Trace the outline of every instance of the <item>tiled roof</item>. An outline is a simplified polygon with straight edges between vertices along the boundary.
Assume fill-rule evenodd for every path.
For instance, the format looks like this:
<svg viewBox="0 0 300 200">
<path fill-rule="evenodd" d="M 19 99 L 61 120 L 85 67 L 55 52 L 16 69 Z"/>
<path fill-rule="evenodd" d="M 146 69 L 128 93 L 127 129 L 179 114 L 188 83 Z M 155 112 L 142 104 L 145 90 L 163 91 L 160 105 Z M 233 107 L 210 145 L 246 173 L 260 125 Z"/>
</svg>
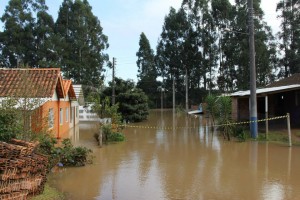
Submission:
<svg viewBox="0 0 300 200">
<path fill-rule="evenodd" d="M 300 84 L 300 73 L 296 73 L 298 74 L 294 74 L 291 76 L 280 80 L 266 86 L 267 88 L 274 87 L 286 86 L 291 85 Z"/>
<path fill-rule="evenodd" d="M 76 99 L 76 97 L 73 86 L 72 85 L 72 81 L 70 80 L 63 80 L 63 83 L 65 94 L 68 94 L 70 99 Z"/>
<path fill-rule="evenodd" d="M 63 91 L 58 81 L 61 80 L 60 68 L 52 68 L 30 69 L 6 69 L 2 68 L 0 71 L 0 97 L 20 97 L 41 98 L 52 97 L 54 93 L 55 89 L 58 90 L 58 96 L 63 97 Z"/>
</svg>

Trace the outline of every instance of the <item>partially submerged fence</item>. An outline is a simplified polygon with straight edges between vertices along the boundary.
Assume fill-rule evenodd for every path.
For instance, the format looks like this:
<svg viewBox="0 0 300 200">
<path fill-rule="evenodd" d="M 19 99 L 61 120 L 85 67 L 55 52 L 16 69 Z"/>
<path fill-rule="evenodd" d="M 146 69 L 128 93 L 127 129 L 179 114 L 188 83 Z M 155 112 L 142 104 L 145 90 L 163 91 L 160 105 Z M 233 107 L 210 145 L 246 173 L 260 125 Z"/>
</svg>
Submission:
<svg viewBox="0 0 300 200">
<path fill-rule="evenodd" d="M 290 121 L 290 116 L 288 112 L 286 115 L 273 117 L 268 118 L 264 119 L 260 119 L 255 121 L 249 121 L 235 122 L 228 124 L 211 124 L 206 126 L 206 127 L 211 128 L 217 127 L 215 128 L 221 127 L 235 125 L 235 126 L 244 125 L 248 125 L 254 122 L 259 122 L 257 123 L 263 124 L 264 122 L 265 130 L 265 135 L 266 139 L 268 139 L 269 129 L 269 122 L 274 122 L 279 121 L 286 120 L 286 124 L 288 136 L 288 142 L 289 146 L 292 146 L 291 128 Z M 142 125 L 144 126 L 137 125 L 125 124 L 124 127 L 133 128 L 150 129 L 169 130 L 180 129 L 184 129 L 188 128 L 189 129 L 194 129 L 198 127 L 192 126 L 193 127 L 181 126 L 175 126 L 171 127 L 165 126 L 152 126 Z M 197 115 L 193 115 L 196 117 L 197 119 Z"/>
</svg>

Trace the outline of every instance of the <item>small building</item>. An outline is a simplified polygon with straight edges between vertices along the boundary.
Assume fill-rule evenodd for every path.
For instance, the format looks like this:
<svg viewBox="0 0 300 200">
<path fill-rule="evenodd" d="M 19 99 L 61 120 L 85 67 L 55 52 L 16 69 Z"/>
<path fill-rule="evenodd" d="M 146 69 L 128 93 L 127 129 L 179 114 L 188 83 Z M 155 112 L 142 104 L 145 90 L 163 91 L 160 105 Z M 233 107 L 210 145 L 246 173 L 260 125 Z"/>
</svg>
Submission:
<svg viewBox="0 0 300 200">
<path fill-rule="evenodd" d="M 80 106 L 84 106 L 85 104 L 84 96 L 83 92 L 82 85 L 78 84 L 74 84 L 73 86 L 77 100 Z"/>
<path fill-rule="evenodd" d="M 290 112 L 291 124 L 295 126 L 300 126 L 300 75 L 299 73 L 273 83 L 265 87 L 256 90 L 257 98 L 257 115 L 258 119 L 263 119 L 278 116 L 283 116 Z M 249 90 L 245 91 L 239 91 L 231 94 L 232 100 L 232 119 L 239 121 L 244 121 L 249 120 L 250 113 L 249 109 L 250 99 L 250 91 Z"/>
<path fill-rule="evenodd" d="M 69 137 L 70 129 L 74 128 L 79 123 L 78 106 L 79 107 L 71 80 L 63 80 L 60 69 L 56 68 L 24 69 L 15 68 L 13 69 L 0 69 L 0 106 L 5 107 L 11 102 L 14 102 L 13 106 L 23 111 L 26 111 L 31 114 L 26 119 L 28 126 L 31 130 L 36 131 L 46 130 L 58 138 L 65 137 Z"/>
</svg>

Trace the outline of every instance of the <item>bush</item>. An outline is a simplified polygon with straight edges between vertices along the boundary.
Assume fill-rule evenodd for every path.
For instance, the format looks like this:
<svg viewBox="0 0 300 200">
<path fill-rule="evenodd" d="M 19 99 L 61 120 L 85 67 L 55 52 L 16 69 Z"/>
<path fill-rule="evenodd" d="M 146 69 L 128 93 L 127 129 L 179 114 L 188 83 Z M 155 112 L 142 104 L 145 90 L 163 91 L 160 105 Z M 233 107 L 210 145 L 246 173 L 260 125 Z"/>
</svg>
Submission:
<svg viewBox="0 0 300 200">
<path fill-rule="evenodd" d="M 123 133 L 117 132 L 118 130 L 117 128 L 113 128 L 112 125 L 108 124 L 109 125 L 102 125 L 100 129 L 101 129 L 102 133 L 102 138 L 103 142 L 120 142 L 125 140 L 125 137 Z M 99 143 L 99 133 L 95 133 L 94 136 L 94 137 Z"/>
<path fill-rule="evenodd" d="M 83 166 L 91 160 L 87 159 L 92 151 L 89 149 L 85 147 L 74 147 L 71 142 L 70 139 L 64 139 L 62 142 L 62 146 L 60 147 L 55 147 L 56 143 L 57 145 L 57 140 L 49 135 L 44 135 L 39 138 L 40 143 L 39 152 L 49 156 L 49 161 L 50 165 L 49 168 L 53 168 L 56 164 L 60 163 L 65 166 Z"/>
<path fill-rule="evenodd" d="M 17 135 L 18 127 L 16 113 L 12 111 L 3 109 L 1 109 L 0 112 L 0 141 L 9 142 L 11 139 L 16 137 Z"/>
<path fill-rule="evenodd" d="M 59 156 L 60 154 L 60 150 L 54 146 L 57 144 L 57 140 L 49 135 L 47 134 L 40 134 L 38 138 L 37 138 L 40 143 L 38 151 L 43 154 L 46 155 L 48 155 L 49 163 L 49 169 L 51 169 L 53 167 L 60 161 Z"/>
<path fill-rule="evenodd" d="M 70 139 L 64 139 L 62 142 L 62 147 L 58 147 L 60 150 L 60 163 L 61 163 L 65 166 L 83 166 L 87 163 L 88 159 L 87 159 L 89 154 L 92 152 L 91 150 L 86 148 L 87 147 L 73 147 L 72 143 L 71 143 Z"/>
<path fill-rule="evenodd" d="M 124 141 L 125 140 L 125 136 L 121 133 L 117 132 L 118 133 L 113 133 L 109 136 L 108 141 L 111 142 L 117 142 Z"/>
<path fill-rule="evenodd" d="M 233 136 L 239 140 L 240 141 L 245 141 L 247 139 L 247 135 L 245 129 L 245 127 L 243 126 L 235 126 L 233 133 Z"/>
</svg>

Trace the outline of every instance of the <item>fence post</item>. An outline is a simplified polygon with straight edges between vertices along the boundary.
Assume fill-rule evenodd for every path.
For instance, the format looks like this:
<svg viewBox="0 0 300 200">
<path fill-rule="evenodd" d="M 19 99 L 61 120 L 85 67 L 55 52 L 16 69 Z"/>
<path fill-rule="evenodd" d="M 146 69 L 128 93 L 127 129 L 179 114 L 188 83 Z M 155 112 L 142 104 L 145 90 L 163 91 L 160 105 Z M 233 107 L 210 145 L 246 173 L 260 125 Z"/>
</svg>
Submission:
<svg viewBox="0 0 300 200">
<path fill-rule="evenodd" d="M 269 125 L 269 123 L 268 116 L 269 118 L 268 113 L 268 96 L 265 96 L 265 116 L 266 120 L 265 124 L 266 128 L 266 132 L 265 135 L 267 141 L 268 139 Z"/>
<path fill-rule="evenodd" d="M 290 118 L 290 115 L 291 114 L 287 113 L 287 123 L 288 131 L 289 143 L 289 147 L 291 147 L 292 146 L 291 135 Z"/>
</svg>

